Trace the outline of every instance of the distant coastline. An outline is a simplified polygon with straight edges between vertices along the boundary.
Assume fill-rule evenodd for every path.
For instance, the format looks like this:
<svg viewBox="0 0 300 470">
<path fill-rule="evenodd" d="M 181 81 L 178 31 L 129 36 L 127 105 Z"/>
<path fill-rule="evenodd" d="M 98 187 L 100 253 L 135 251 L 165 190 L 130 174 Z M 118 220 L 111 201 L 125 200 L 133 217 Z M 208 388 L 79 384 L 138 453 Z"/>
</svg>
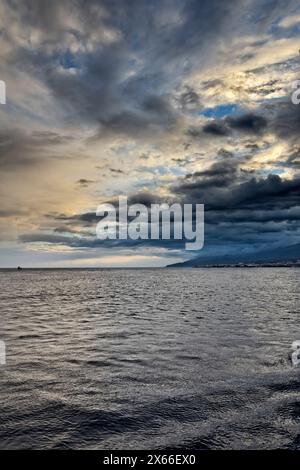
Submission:
<svg viewBox="0 0 300 470">
<path fill-rule="evenodd" d="M 198 265 L 192 267 L 194 268 L 263 268 L 291 268 L 300 267 L 300 262 L 295 262 L 297 263 L 251 263 L 229 264 L 222 264 L 202 265 Z M 168 266 L 171 267 L 173 266 Z"/>
<path fill-rule="evenodd" d="M 262 250 L 255 253 L 245 253 L 214 255 L 208 253 L 204 251 L 196 258 L 194 258 L 182 263 L 178 263 L 167 266 L 170 267 L 202 267 L 200 268 L 209 267 L 221 268 L 228 267 L 250 268 L 259 267 L 300 267 L 300 243 L 292 245 L 279 247 L 267 250 Z"/>
</svg>

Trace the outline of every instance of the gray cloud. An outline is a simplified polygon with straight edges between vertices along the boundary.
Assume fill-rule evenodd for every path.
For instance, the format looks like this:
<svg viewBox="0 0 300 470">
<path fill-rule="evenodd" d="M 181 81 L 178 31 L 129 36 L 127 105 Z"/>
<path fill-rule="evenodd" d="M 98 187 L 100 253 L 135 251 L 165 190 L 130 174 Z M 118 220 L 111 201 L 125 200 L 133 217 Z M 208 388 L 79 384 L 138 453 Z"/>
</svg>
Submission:
<svg viewBox="0 0 300 470">
<path fill-rule="evenodd" d="M 223 211 L 230 215 L 232 211 L 251 210 L 252 212 L 264 210 L 268 210 L 271 221 L 273 216 L 272 211 L 290 209 L 300 206 L 300 175 L 296 176 L 292 179 L 283 179 L 278 175 L 270 174 L 265 178 L 259 178 L 251 175 L 250 179 L 247 178 L 248 174 L 239 176 L 237 163 L 223 161 L 212 166 L 210 170 L 196 174 L 192 178 L 192 182 L 184 178 L 174 189 L 174 193 L 179 195 L 183 201 L 196 203 L 200 201 L 206 205 L 206 211 Z"/>
<path fill-rule="evenodd" d="M 268 121 L 264 116 L 251 113 L 241 115 L 237 116 L 228 116 L 222 119 L 217 120 L 213 120 L 204 125 L 202 129 L 203 133 L 209 134 L 213 136 L 220 137 L 231 135 L 233 131 L 237 131 L 241 133 L 246 133 L 258 135 L 262 134 L 267 128 Z M 189 134 L 194 137 L 197 137 L 201 135 L 201 130 L 190 130 Z"/>
<path fill-rule="evenodd" d="M 106 132 L 150 134 L 155 128 L 168 130 L 175 126 L 178 118 L 177 113 L 169 98 L 169 93 L 195 65 L 199 59 L 199 54 L 205 56 L 205 47 L 209 43 L 211 55 L 218 36 L 222 34 L 231 34 L 224 24 L 234 17 L 234 8 L 237 4 L 236 0 L 225 2 L 221 0 L 201 1 L 191 0 L 170 2 L 166 0 L 149 2 L 133 0 L 66 1 L 62 4 L 55 0 L 46 5 L 42 0 L 28 0 L 18 6 L 18 13 L 24 36 L 30 37 L 31 31 L 37 31 L 42 39 L 35 50 L 28 44 L 18 45 L 9 60 L 9 64 L 36 75 L 46 85 L 70 119 L 99 125 L 99 136 Z M 199 105 L 199 97 L 195 91 L 187 87 L 180 97 L 182 108 L 189 109 Z M 101 27 L 106 34 L 101 35 Z M 12 5 L 7 1 L 8 8 Z"/>
<path fill-rule="evenodd" d="M 82 178 L 78 180 L 77 183 L 78 184 L 83 187 L 86 187 L 95 182 L 93 180 L 89 180 L 84 178 Z"/>
<path fill-rule="evenodd" d="M 267 125 L 267 120 L 262 116 L 257 115 L 252 113 L 249 113 L 244 115 L 235 117 L 227 117 L 226 122 L 231 129 L 237 130 L 243 132 L 248 132 L 252 133 L 259 134 L 264 131 Z"/>
<path fill-rule="evenodd" d="M 203 128 L 203 132 L 215 136 L 225 136 L 229 135 L 230 131 L 226 125 L 226 123 L 220 122 L 214 121 L 216 122 L 210 122 L 204 125 Z M 190 135 L 198 137 L 200 134 L 199 130 L 198 133 L 190 133 Z"/>
<path fill-rule="evenodd" d="M 70 137 L 60 135 L 54 132 L 31 132 L 26 133 L 18 129 L 2 129 L 0 132 L 0 168 L 3 170 L 13 170 L 19 167 L 21 168 L 38 164 L 50 160 L 48 159 L 54 158 L 53 151 L 55 149 L 60 145 L 70 140 Z"/>
</svg>

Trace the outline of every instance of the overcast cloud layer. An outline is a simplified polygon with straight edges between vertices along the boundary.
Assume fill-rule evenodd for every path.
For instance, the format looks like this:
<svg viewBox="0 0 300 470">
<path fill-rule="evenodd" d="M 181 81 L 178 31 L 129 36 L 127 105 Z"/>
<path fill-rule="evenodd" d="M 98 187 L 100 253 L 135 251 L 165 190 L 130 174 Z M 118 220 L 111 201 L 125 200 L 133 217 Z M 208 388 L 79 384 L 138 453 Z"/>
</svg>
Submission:
<svg viewBox="0 0 300 470">
<path fill-rule="evenodd" d="M 159 266 L 186 259 L 196 253 L 186 252 L 182 242 L 101 242 L 95 238 L 96 207 L 103 201 L 115 201 L 119 195 L 127 195 L 131 201 L 149 204 L 162 201 L 206 204 L 206 253 L 223 253 L 246 252 L 298 243 L 300 227 L 300 107 L 291 103 L 292 82 L 300 78 L 299 36 L 300 32 L 300 9 L 298 1 L 288 0 L 196 0 L 22 0 L 0 0 L 0 77 L 7 85 L 7 105 L 0 105 L 0 237 L 0 265 L 6 266 Z"/>
</svg>

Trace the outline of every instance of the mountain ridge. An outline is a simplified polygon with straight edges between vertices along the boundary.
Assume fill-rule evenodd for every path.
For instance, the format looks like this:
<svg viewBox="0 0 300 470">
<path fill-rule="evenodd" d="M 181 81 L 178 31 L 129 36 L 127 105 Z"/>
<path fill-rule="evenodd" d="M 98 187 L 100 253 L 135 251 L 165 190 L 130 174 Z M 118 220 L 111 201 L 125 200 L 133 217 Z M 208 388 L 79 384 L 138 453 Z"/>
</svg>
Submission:
<svg viewBox="0 0 300 470">
<path fill-rule="evenodd" d="M 300 243 L 297 244 L 289 245 L 288 246 L 259 251 L 255 253 L 245 253 L 230 255 L 202 255 L 184 262 L 169 265 L 166 267 L 201 267 L 220 266 L 253 265 L 262 265 L 266 264 L 268 265 L 272 264 L 289 265 L 300 265 Z"/>
</svg>

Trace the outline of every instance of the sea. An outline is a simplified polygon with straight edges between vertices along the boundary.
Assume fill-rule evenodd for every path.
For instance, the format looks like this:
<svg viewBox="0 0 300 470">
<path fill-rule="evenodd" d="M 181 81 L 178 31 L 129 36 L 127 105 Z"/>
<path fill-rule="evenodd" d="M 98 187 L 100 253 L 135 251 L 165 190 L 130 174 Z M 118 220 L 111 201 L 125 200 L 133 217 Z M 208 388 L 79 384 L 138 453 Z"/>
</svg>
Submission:
<svg viewBox="0 0 300 470">
<path fill-rule="evenodd" d="M 0 270 L 0 339 L 6 345 L 6 363 L 0 366 L 0 449 L 138 449 L 177 450 L 226 449 L 300 449 L 300 368 L 292 367 L 289 358 L 292 341 L 300 339 L 299 268 L 189 268 L 177 269 L 21 270 Z"/>
</svg>

